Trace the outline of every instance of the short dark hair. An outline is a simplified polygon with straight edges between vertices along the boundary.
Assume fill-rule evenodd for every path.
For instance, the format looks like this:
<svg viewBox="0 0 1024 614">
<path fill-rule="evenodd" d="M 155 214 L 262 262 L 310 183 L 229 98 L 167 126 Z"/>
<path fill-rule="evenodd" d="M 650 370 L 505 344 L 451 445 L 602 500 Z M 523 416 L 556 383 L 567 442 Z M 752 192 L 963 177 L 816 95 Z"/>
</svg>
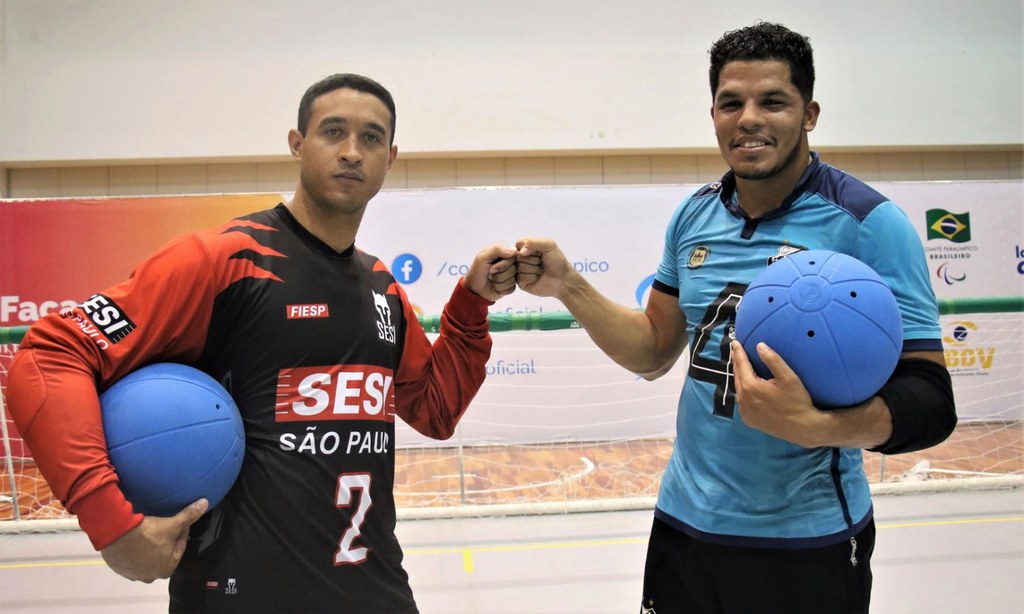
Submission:
<svg viewBox="0 0 1024 614">
<path fill-rule="evenodd" d="M 784 61 L 789 65 L 792 83 L 798 90 L 806 103 L 813 99 L 814 74 L 813 53 L 809 38 L 790 30 L 779 24 L 759 22 L 752 26 L 727 32 L 713 44 L 709 52 L 711 60 L 709 73 L 712 98 L 716 95 L 721 71 L 727 63 L 734 61 L 750 61 L 773 60 Z"/>
<path fill-rule="evenodd" d="M 301 99 L 298 111 L 297 128 L 304 137 L 312 114 L 312 106 L 316 98 L 338 89 L 350 89 L 370 94 L 381 100 L 390 112 L 391 116 L 390 124 L 391 132 L 389 145 L 393 144 L 396 124 L 396 109 L 394 101 L 387 89 L 372 79 L 358 74 L 340 73 L 326 77 L 315 83 L 308 88 Z"/>
</svg>

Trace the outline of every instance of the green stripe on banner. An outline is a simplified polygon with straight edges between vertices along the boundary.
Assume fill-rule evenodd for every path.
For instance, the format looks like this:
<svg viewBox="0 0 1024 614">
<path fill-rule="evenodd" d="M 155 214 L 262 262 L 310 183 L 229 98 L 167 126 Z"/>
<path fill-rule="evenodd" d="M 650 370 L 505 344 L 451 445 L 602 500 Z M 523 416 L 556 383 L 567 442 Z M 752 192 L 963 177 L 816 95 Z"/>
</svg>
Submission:
<svg viewBox="0 0 1024 614">
<path fill-rule="evenodd" d="M 29 326 L 16 326 L 14 327 L 0 327 L 0 344 L 16 344 L 20 342 L 28 330 Z"/>
<path fill-rule="evenodd" d="M 570 313 L 562 311 L 517 314 L 497 313 L 488 315 L 491 332 L 529 331 L 534 330 L 542 331 L 561 330 L 581 328 L 578 322 Z M 939 299 L 938 304 L 940 314 L 945 315 L 981 313 L 1001 313 L 1024 312 L 1024 296 L 1008 296 L 949 299 Z M 29 328 L 28 326 L 15 326 L 13 327 L 0 327 L 0 344 L 14 344 L 19 343 Z M 419 316 L 421 324 L 427 333 L 438 333 L 440 329 L 440 315 Z"/>
<path fill-rule="evenodd" d="M 501 313 L 489 314 L 488 318 L 491 332 L 527 331 L 532 330 L 559 330 L 581 328 L 574 317 L 569 312 L 538 312 L 534 313 L 513 314 Z M 425 330 L 430 333 L 438 333 L 440 329 L 440 315 L 422 316 L 419 319 Z"/>
<path fill-rule="evenodd" d="M 1024 296 L 1008 296 L 1004 297 L 965 298 L 955 299 L 942 299 L 938 300 L 940 314 L 944 315 L 978 313 L 1003 313 L 1024 311 Z"/>
</svg>

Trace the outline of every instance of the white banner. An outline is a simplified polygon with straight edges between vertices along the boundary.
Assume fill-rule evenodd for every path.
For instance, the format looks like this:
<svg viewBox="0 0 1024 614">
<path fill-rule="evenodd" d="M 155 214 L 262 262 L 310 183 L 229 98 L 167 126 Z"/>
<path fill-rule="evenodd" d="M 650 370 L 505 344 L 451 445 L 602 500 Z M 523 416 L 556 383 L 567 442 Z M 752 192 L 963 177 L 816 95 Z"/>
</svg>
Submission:
<svg viewBox="0 0 1024 614">
<path fill-rule="evenodd" d="M 438 314 L 477 251 L 493 243 L 513 244 L 520 236 L 551 236 L 597 289 L 621 304 L 641 308 L 662 253 L 666 226 L 677 204 L 699 185 L 656 186 L 489 188 L 386 191 L 372 202 L 360 233 L 359 246 L 388 264 L 422 314 Z M 581 331 L 495 333 L 495 347 L 488 369 L 489 378 L 464 419 L 460 435 L 464 443 L 501 442 L 537 442 L 673 435 L 677 400 L 686 368 L 684 359 L 665 378 L 645 383 L 609 361 Z M 988 182 L 876 183 L 872 186 L 902 206 L 925 244 L 934 288 L 939 299 L 1024 295 L 1024 183 L 1017 181 Z M 961 419 L 1022 419 L 1022 313 L 943 317 L 943 331 Z M 559 302 L 517 292 L 493 306 L 492 314 L 565 311 Z M 402 445 L 423 445 L 429 442 L 403 426 L 399 439 Z"/>
</svg>

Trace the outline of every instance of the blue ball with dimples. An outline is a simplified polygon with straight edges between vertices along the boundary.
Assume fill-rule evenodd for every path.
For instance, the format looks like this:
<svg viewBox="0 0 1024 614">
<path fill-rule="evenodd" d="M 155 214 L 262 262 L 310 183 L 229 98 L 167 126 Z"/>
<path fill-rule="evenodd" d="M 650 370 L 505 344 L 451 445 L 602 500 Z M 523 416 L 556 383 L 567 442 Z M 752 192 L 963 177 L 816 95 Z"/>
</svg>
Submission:
<svg viewBox="0 0 1024 614">
<path fill-rule="evenodd" d="M 850 255 L 824 250 L 810 250 L 798 252 L 774 262 L 758 274 L 747 288 L 737 310 L 735 332 L 757 373 L 764 378 L 772 378 L 771 372 L 757 355 L 756 346 L 763 341 L 781 356 L 800 378 L 816 406 L 823 408 L 847 407 L 861 403 L 875 394 L 891 376 L 902 350 L 903 335 L 902 320 L 896 299 L 888 286 L 871 267 Z"/>
<path fill-rule="evenodd" d="M 238 476 L 244 456 L 245 438 L 242 420 L 235 402 L 224 388 L 206 373 L 186 365 L 174 363 L 157 363 L 140 368 L 118 381 L 99 396 L 108 452 L 122 490 L 136 512 L 157 516 L 172 516 L 199 498 L 207 498 L 211 510 L 228 492 Z"/>
</svg>

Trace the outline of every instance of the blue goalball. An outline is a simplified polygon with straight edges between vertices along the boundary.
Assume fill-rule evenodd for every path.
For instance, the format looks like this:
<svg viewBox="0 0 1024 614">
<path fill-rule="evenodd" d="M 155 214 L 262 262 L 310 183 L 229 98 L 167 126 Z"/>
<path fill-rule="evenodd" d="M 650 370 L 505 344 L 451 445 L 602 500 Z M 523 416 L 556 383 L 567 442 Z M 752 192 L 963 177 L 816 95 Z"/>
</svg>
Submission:
<svg viewBox="0 0 1024 614">
<path fill-rule="evenodd" d="M 894 294 L 874 270 L 856 258 L 828 250 L 812 250 L 798 252 L 774 262 L 758 274 L 747 288 L 737 309 L 735 332 L 757 373 L 764 378 L 772 378 L 771 373 L 757 355 L 756 345 L 763 341 L 781 356 L 800 378 L 816 405 L 821 408 L 845 407 L 858 404 L 874 395 L 892 375 L 902 350 L 903 332 L 901 315 Z"/>
<path fill-rule="evenodd" d="M 244 455 L 244 429 L 237 406 L 226 390 L 214 379 L 198 369 L 175 363 L 156 363 L 136 370 L 118 381 L 99 396 L 108 451 L 118 477 L 120 488 L 137 512 L 147 515 L 172 516 L 199 498 L 207 498 L 211 509 L 224 497 L 238 476 Z"/>
</svg>

